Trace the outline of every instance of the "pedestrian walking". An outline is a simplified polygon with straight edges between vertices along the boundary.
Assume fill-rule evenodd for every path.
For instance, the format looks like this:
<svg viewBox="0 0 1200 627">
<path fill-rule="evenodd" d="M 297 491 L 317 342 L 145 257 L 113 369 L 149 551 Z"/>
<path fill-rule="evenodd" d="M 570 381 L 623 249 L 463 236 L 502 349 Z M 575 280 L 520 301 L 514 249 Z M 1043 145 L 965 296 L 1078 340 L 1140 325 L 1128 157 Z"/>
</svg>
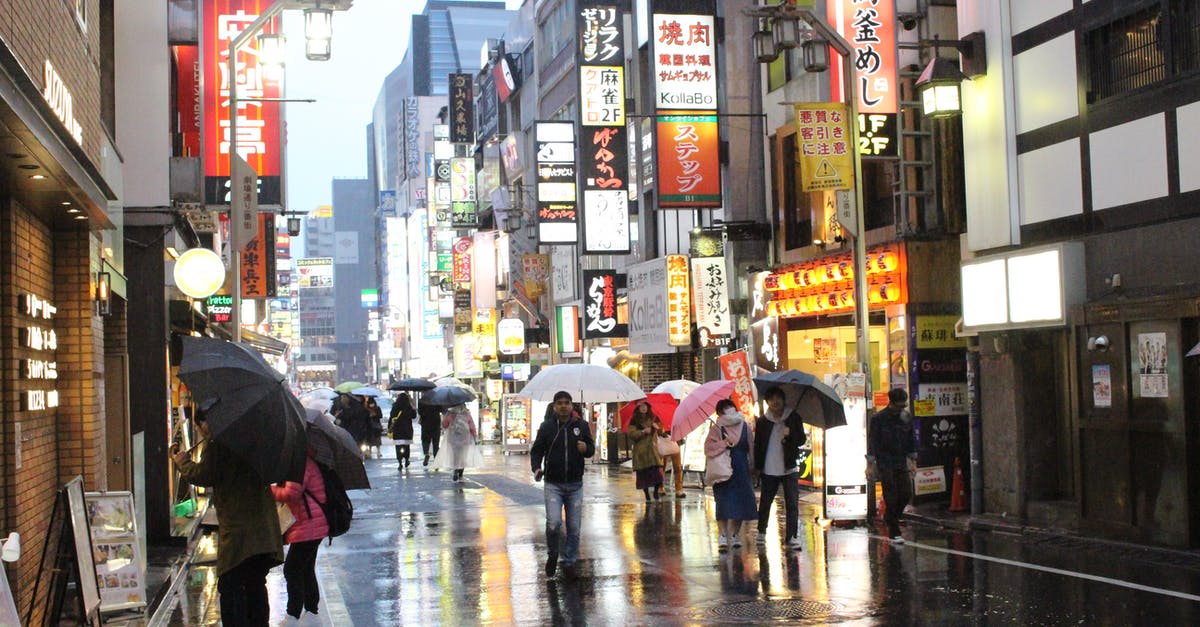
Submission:
<svg viewBox="0 0 1200 627">
<path fill-rule="evenodd" d="M 649 404 L 644 401 L 638 401 L 627 430 L 627 436 L 631 443 L 632 465 L 636 475 L 636 488 L 643 491 L 646 502 L 650 502 L 652 494 L 655 500 L 660 499 L 663 492 L 663 478 L 662 459 L 657 449 L 657 440 L 664 431 L 662 422 L 653 412 Z"/>
<path fill-rule="evenodd" d="M 364 457 L 368 457 L 369 447 L 369 413 L 362 401 L 349 394 L 340 394 L 333 407 L 337 425 L 349 432 L 363 453 Z"/>
<path fill-rule="evenodd" d="M 271 490 L 275 500 L 287 506 L 295 521 L 284 533 L 284 543 L 289 545 L 283 568 L 287 593 L 287 603 L 286 612 L 289 617 L 289 622 L 300 619 L 303 611 L 318 616 L 320 596 L 315 564 L 321 541 L 329 534 L 329 527 L 320 504 L 326 501 L 326 492 L 323 478 L 309 450 L 302 483 L 290 482 L 272 486 Z"/>
<path fill-rule="evenodd" d="M 742 547 L 742 530 L 743 522 L 757 519 L 751 474 L 750 457 L 754 438 L 744 417 L 731 400 L 723 399 L 716 404 L 717 419 L 715 424 L 711 425 L 704 445 L 706 457 L 711 459 L 728 452 L 732 472 L 729 479 L 712 486 L 716 509 L 715 516 L 718 526 L 718 550 L 725 551 L 730 546 L 736 549 Z"/>
<path fill-rule="evenodd" d="M 434 466 L 453 470 L 452 480 L 456 482 L 462 480 L 465 469 L 482 466 L 482 458 L 476 445 L 477 433 L 473 418 L 465 405 L 461 404 L 446 410 L 440 424 L 442 431 L 442 442 L 434 461 Z"/>
<path fill-rule="evenodd" d="M 431 456 L 435 456 L 439 453 L 441 424 L 441 411 L 437 406 L 422 402 L 417 409 L 421 431 L 421 439 L 424 458 L 422 466 L 429 466 Z"/>
<path fill-rule="evenodd" d="M 685 498 L 684 487 L 684 474 L 682 463 L 681 447 L 683 440 L 675 441 L 671 440 L 669 432 L 665 432 L 658 437 L 657 448 L 663 460 L 664 483 L 668 464 L 673 474 L 674 496 L 677 499 Z"/>
<path fill-rule="evenodd" d="M 755 430 L 754 463 L 760 477 L 760 498 L 758 508 L 757 545 L 765 546 L 765 535 L 777 491 L 782 487 L 785 510 L 785 534 L 784 541 L 792 550 L 801 550 L 802 544 L 799 535 L 799 468 L 800 448 L 807 441 L 801 416 L 794 411 L 785 413 L 785 394 L 780 387 L 772 387 L 765 392 L 766 412 L 756 421 Z"/>
<path fill-rule="evenodd" d="M 178 444 L 172 444 L 170 453 L 183 481 L 194 485 L 212 488 L 212 501 L 218 516 L 217 571 L 222 624 L 228 627 L 260 627 L 268 625 L 270 609 L 265 578 L 269 570 L 284 561 L 281 534 L 275 502 L 268 484 L 262 480 L 252 466 L 223 445 L 209 438 L 208 426 L 203 411 L 196 411 L 195 419 L 204 447 L 200 459 L 194 462 L 190 451 L 181 450 Z"/>
<path fill-rule="evenodd" d="M 888 391 L 889 404 L 872 418 L 868 432 L 868 473 L 881 481 L 885 506 L 884 517 L 888 535 L 893 541 L 902 542 L 899 524 L 901 516 L 912 497 L 912 476 L 916 469 L 916 448 L 910 414 L 905 410 L 908 400 L 907 392 L 899 387 Z"/>
<path fill-rule="evenodd" d="M 368 416 L 367 419 L 367 440 L 368 452 L 367 457 L 382 458 L 382 453 L 381 449 L 383 428 L 382 421 L 382 411 L 373 397 L 367 396 L 363 397 Z"/>
<path fill-rule="evenodd" d="M 539 428 L 530 452 L 531 467 L 535 481 L 545 480 L 544 496 L 546 511 L 546 539 L 548 551 L 545 572 L 548 577 L 556 575 L 560 557 L 564 578 L 573 579 L 577 576 L 575 568 L 579 551 L 582 510 L 584 460 L 594 454 L 595 446 L 590 427 L 574 410 L 571 394 L 560 390 L 552 397 L 555 419 L 544 421 Z M 565 516 L 565 539 L 563 532 Z"/>
<path fill-rule="evenodd" d="M 414 432 L 414 422 L 417 417 L 417 413 L 407 392 L 402 392 L 393 404 L 390 414 L 388 428 L 389 436 L 394 442 L 398 464 L 398 470 L 406 469 L 410 462 L 410 448 L 413 442 Z"/>
</svg>

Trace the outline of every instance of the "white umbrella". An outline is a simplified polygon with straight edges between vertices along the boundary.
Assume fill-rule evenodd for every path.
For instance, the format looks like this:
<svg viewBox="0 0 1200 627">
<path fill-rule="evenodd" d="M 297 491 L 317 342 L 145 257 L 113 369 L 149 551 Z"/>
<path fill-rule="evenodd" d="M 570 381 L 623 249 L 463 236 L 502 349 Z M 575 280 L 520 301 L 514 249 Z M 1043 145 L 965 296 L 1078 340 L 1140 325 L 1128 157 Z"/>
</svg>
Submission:
<svg viewBox="0 0 1200 627">
<path fill-rule="evenodd" d="M 677 379 L 664 382 L 655 387 L 651 393 L 664 393 L 669 394 L 678 401 L 682 401 L 690 393 L 700 386 L 699 383 L 683 379 Z"/>
<path fill-rule="evenodd" d="M 628 377 L 608 367 L 589 364 L 562 364 L 543 368 L 530 380 L 518 395 L 523 397 L 544 401 L 552 401 L 555 394 L 561 390 L 570 393 L 573 401 L 583 403 L 612 402 L 625 402 L 643 398 L 647 395 Z"/>
<path fill-rule="evenodd" d="M 338 392 L 328 387 L 319 387 L 301 393 L 297 396 L 302 400 L 310 397 L 325 400 L 332 400 L 338 396 Z"/>
<path fill-rule="evenodd" d="M 351 390 L 350 393 L 354 395 L 363 396 L 380 397 L 384 395 L 385 393 L 377 388 L 371 387 L 362 387 Z"/>
<path fill-rule="evenodd" d="M 464 388 L 473 392 L 473 388 L 468 384 L 452 376 L 447 376 L 437 379 L 433 382 L 436 387 L 457 387 Z"/>
</svg>

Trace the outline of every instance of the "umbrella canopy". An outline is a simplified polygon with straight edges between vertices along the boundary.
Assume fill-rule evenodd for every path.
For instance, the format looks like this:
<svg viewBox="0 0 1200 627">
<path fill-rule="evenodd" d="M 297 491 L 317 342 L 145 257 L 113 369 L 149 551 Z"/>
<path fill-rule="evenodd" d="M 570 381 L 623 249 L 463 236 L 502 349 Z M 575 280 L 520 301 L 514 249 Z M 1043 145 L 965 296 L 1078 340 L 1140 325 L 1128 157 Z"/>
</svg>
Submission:
<svg viewBox="0 0 1200 627">
<path fill-rule="evenodd" d="M 332 388 L 326 387 L 320 387 L 302 392 L 297 396 L 302 400 L 311 397 L 326 400 L 333 400 L 339 393 Z"/>
<path fill-rule="evenodd" d="M 681 440 L 705 422 L 714 413 L 718 402 L 729 397 L 735 386 L 734 381 L 724 380 L 713 380 L 700 385 L 685 397 L 680 403 L 674 414 L 671 436 L 673 440 Z"/>
<path fill-rule="evenodd" d="M 622 407 L 620 411 L 620 424 L 622 431 L 627 430 L 637 408 L 643 400 L 648 402 L 654 415 L 658 417 L 663 424 L 664 429 L 670 430 L 673 422 L 673 417 L 678 401 L 669 394 L 661 393 L 650 393 L 643 399 L 631 402 Z"/>
<path fill-rule="evenodd" d="M 769 388 L 778 387 L 783 390 L 785 397 L 785 411 L 789 408 L 799 413 L 803 422 L 824 429 L 847 425 L 842 400 L 838 393 L 812 375 L 798 370 L 786 370 L 762 375 L 753 379 L 761 399 Z"/>
<path fill-rule="evenodd" d="M 365 386 L 351 390 L 350 394 L 361 396 L 379 397 L 384 395 L 384 392 L 374 387 Z"/>
<path fill-rule="evenodd" d="M 561 390 L 570 393 L 574 402 L 587 403 L 624 402 L 643 398 L 647 395 L 628 377 L 606 366 L 587 364 L 562 364 L 543 368 L 528 382 L 518 396 L 544 401 L 552 401 L 554 394 Z"/>
<path fill-rule="evenodd" d="M 423 393 L 420 398 L 421 403 L 435 406 L 450 407 L 468 402 L 476 398 L 475 394 L 471 389 L 455 386 L 445 386 L 436 388 Z"/>
<path fill-rule="evenodd" d="M 251 463 L 265 482 L 302 481 L 307 443 L 305 432 L 305 409 L 287 387 L 286 378 L 270 367 L 256 351 L 248 346 L 205 337 L 184 337 L 179 376 L 205 415 L 211 437 Z"/>
<path fill-rule="evenodd" d="M 677 379 L 664 382 L 655 387 L 651 393 L 664 393 L 669 394 L 678 401 L 683 400 L 689 393 L 701 385 L 696 382 L 684 379 Z"/>
<path fill-rule="evenodd" d="M 370 489 L 370 485 L 365 468 L 361 451 L 349 432 L 335 424 L 331 416 L 324 412 L 309 409 L 306 414 L 308 425 L 308 441 L 313 453 L 314 460 L 332 470 L 341 479 L 345 489 Z"/>
<path fill-rule="evenodd" d="M 408 377 L 400 379 L 392 383 L 388 388 L 389 391 L 423 391 L 432 389 L 437 386 L 433 383 L 424 379 Z"/>
<path fill-rule="evenodd" d="M 356 381 L 347 381 L 337 385 L 333 389 L 338 392 L 347 393 L 351 392 L 353 389 L 365 387 L 364 383 Z"/>
<path fill-rule="evenodd" d="M 452 376 L 437 378 L 434 382 L 435 387 L 458 387 L 474 391 L 473 390 L 470 385 Z"/>
</svg>

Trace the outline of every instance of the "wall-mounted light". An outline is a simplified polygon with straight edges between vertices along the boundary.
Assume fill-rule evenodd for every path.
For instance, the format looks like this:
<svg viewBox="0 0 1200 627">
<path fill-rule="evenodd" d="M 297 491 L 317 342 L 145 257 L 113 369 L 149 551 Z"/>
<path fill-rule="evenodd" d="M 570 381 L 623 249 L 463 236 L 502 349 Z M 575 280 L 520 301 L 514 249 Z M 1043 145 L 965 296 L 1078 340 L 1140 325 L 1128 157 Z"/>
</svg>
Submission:
<svg viewBox="0 0 1200 627">
<path fill-rule="evenodd" d="M 176 262 L 173 275 L 177 287 L 187 296 L 197 299 L 202 299 L 212 295 L 223 285 L 225 277 L 225 267 L 219 255 L 207 248 L 193 248 L 184 252 Z"/>
<path fill-rule="evenodd" d="M 943 40 L 936 38 L 931 41 L 922 41 L 921 46 L 934 46 L 934 56 L 924 69 L 915 84 L 918 91 L 925 116 L 933 118 L 949 117 L 962 113 L 960 87 L 963 80 L 969 78 L 973 79 L 986 74 L 987 68 L 985 35 L 982 31 L 969 34 L 961 40 Z M 938 51 L 942 46 L 955 48 L 960 54 L 962 68 L 956 61 L 939 56 Z"/>
<path fill-rule="evenodd" d="M 779 50 L 775 43 L 774 35 L 769 28 L 766 20 L 759 20 L 759 30 L 754 33 L 752 37 L 756 58 L 761 63 L 771 63 L 778 59 L 779 55 Z"/>
<path fill-rule="evenodd" d="M 112 306 L 111 299 L 111 274 L 107 272 L 97 272 L 96 295 L 97 310 L 99 315 L 104 316 L 110 315 Z"/>
<path fill-rule="evenodd" d="M 810 39 L 803 42 L 801 45 L 803 65 L 806 72 L 813 73 L 818 73 L 826 71 L 829 66 L 829 43 L 822 39 Z"/>
<path fill-rule="evenodd" d="M 301 219 L 297 217 L 292 217 L 287 219 L 287 231 L 290 237 L 298 237 L 301 233 Z"/>
<path fill-rule="evenodd" d="M 771 30 L 774 35 L 774 40 L 776 47 L 780 50 L 787 50 L 795 48 L 799 46 L 803 40 L 801 32 L 801 21 L 799 17 L 795 15 L 784 13 L 774 18 L 771 23 Z"/>
<path fill-rule="evenodd" d="M 319 8 L 304 9 L 306 48 L 306 59 L 317 61 L 329 60 L 331 54 L 332 22 L 333 11 L 329 9 Z"/>
</svg>

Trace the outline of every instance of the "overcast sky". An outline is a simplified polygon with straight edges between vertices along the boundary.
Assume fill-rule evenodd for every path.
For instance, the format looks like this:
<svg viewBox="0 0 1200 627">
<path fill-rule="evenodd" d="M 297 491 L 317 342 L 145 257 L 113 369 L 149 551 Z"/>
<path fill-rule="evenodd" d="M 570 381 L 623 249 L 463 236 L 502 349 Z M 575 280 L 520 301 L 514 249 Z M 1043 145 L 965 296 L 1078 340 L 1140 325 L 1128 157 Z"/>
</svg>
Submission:
<svg viewBox="0 0 1200 627">
<path fill-rule="evenodd" d="M 336 178 L 366 178 L 366 127 L 384 77 L 399 64 L 408 45 L 411 15 L 422 13 L 425 3 L 421 0 L 355 0 L 350 11 L 335 13 L 331 60 L 315 63 L 304 58 L 303 15 L 297 11 L 285 12 L 285 33 L 288 43 L 286 85 L 288 98 L 316 98 L 316 103 L 293 103 L 287 105 L 287 202 L 289 210 L 306 211 L 331 202 L 331 179 Z M 518 9 L 522 0 L 506 0 L 509 9 Z"/>
</svg>

